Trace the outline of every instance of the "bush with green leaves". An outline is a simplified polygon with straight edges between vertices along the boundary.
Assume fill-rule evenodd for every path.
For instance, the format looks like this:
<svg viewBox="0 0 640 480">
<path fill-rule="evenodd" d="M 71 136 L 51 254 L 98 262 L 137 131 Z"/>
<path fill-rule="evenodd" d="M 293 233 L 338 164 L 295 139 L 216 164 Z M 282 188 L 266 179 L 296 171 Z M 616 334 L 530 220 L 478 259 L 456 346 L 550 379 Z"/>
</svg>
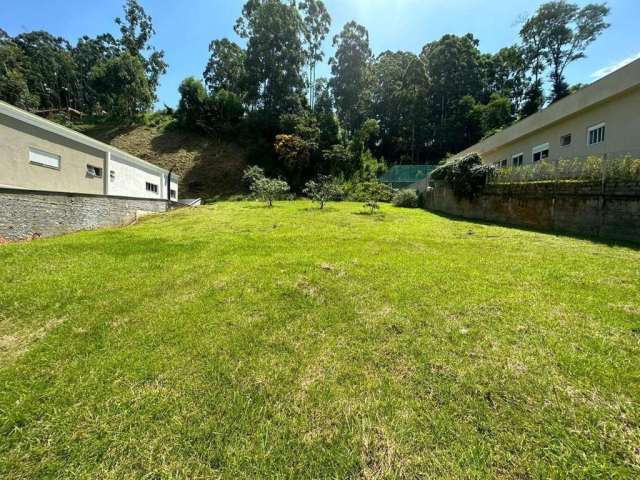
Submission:
<svg viewBox="0 0 640 480">
<path fill-rule="evenodd" d="M 252 185 L 259 179 L 265 178 L 264 170 L 258 166 L 254 165 L 248 167 L 243 171 L 243 175 L 242 180 L 246 187 L 251 190 Z"/>
<path fill-rule="evenodd" d="M 289 192 L 290 188 L 286 181 L 279 179 L 274 179 L 263 177 L 254 181 L 251 186 L 251 190 L 254 195 L 266 203 L 269 207 L 273 207 L 273 201 L 283 197 L 283 196 Z"/>
<path fill-rule="evenodd" d="M 394 196 L 392 200 L 392 204 L 397 207 L 410 208 L 418 208 L 418 195 L 416 190 L 410 189 L 404 189 L 397 192 Z"/>
<path fill-rule="evenodd" d="M 484 187 L 488 181 L 494 174 L 496 170 L 494 166 L 483 164 L 480 155 L 476 153 L 471 153 L 460 159 L 450 161 L 434 169 L 430 176 L 432 180 L 440 181 L 444 183 L 452 189 L 457 198 L 462 198 L 473 199 Z"/>
<path fill-rule="evenodd" d="M 380 209 L 380 207 L 377 201 L 371 199 L 371 200 L 366 201 L 363 205 L 364 208 L 369 210 L 369 212 L 368 213 L 372 215 L 375 211 Z"/>
<path fill-rule="evenodd" d="M 320 205 L 320 209 L 324 208 L 326 202 L 333 200 L 337 200 L 341 198 L 343 193 L 341 186 L 337 183 L 333 177 L 328 175 L 319 175 L 317 180 L 311 180 L 306 183 L 303 193 Z"/>
<path fill-rule="evenodd" d="M 359 182 L 354 186 L 349 194 L 350 200 L 366 202 L 370 200 L 374 200 L 378 202 L 389 202 L 393 199 L 394 191 L 391 187 L 378 181 Z"/>
</svg>

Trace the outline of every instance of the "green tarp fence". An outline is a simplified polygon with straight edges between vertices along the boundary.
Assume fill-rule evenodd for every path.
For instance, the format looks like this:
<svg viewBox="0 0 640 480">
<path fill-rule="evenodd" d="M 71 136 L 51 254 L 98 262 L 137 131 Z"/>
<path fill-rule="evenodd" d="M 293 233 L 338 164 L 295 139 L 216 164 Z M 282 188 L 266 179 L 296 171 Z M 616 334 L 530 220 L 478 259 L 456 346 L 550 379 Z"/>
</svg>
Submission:
<svg viewBox="0 0 640 480">
<path fill-rule="evenodd" d="M 392 167 L 385 173 L 378 178 L 383 183 L 390 185 L 395 188 L 402 188 L 407 187 L 425 178 L 436 166 L 434 165 L 396 165 Z"/>
</svg>

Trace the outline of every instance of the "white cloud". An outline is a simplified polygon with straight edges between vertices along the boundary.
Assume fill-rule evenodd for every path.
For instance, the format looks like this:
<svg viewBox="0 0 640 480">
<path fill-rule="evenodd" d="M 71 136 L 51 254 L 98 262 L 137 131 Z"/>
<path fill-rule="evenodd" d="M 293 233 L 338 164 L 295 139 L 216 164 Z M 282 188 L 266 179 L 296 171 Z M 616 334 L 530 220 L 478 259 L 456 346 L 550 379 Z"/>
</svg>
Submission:
<svg viewBox="0 0 640 480">
<path fill-rule="evenodd" d="M 640 58 L 640 52 L 635 54 L 613 64 L 611 64 L 596 71 L 591 74 L 590 77 L 596 80 L 605 76 L 615 71 L 636 60 Z"/>
</svg>

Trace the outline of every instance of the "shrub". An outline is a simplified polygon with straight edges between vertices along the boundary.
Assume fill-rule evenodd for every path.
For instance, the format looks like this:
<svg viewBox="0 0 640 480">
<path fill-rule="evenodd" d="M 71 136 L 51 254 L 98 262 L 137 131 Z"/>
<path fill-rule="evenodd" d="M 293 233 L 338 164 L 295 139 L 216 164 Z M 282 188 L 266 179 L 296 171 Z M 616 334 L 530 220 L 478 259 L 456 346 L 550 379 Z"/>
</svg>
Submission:
<svg viewBox="0 0 640 480">
<path fill-rule="evenodd" d="M 355 185 L 350 193 L 350 199 L 354 201 L 361 201 L 365 202 L 370 200 L 374 200 L 378 202 L 390 202 L 393 198 L 394 190 L 389 186 L 377 181 L 370 181 L 366 182 L 362 182 Z"/>
<path fill-rule="evenodd" d="M 288 192 L 289 192 L 290 188 L 286 181 L 278 179 L 273 179 L 262 177 L 253 182 L 251 186 L 251 191 L 254 193 L 256 197 L 266 202 L 269 207 L 272 207 L 274 200 L 280 198 Z"/>
<path fill-rule="evenodd" d="M 265 178 L 264 170 L 260 167 L 255 165 L 247 167 L 243 172 L 242 182 L 250 189 L 257 180 Z"/>
<path fill-rule="evenodd" d="M 311 180 L 306 183 L 303 192 L 306 195 L 314 201 L 319 203 L 321 209 L 323 209 L 326 202 L 338 199 L 342 196 L 342 189 L 331 176 L 325 175 L 319 175 L 317 181 Z"/>
<path fill-rule="evenodd" d="M 457 197 L 473 199 L 486 184 L 488 179 L 495 173 L 495 167 L 483 164 L 480 155 L 476 153 L 471 153 L 458 160 L 450 161 L 434 169 L 431 175 L 432 180 L 442 181 L 449 186 Z"/>
<path fill-rule="evenodd" d="M 594 156 L 584 158 L 562 159 L 552 161 L 548 159 L 532 164 L 516 167 L 498 169 L 492 179 L 492 183 L 517 183 L 543 181 L 575 180 L 598 181 L 604 178 L 610 180 L 636 181 L 640 180 L 640 161 L 629 156 L 609 159 L 605 161 L 602 157 Z"/>
<path fill-rule="evenodd" d="M 404 189 L 397 192 L 394 196 L 392 201 L 393 205 L 397 207 L 410 208 L 418 208 L 418 196 L 416 191 L 412 189 Z"/>
<path fill-rule="evenodd" d="M 365 202 L 363 206 L 365 208 L 370 209 L 369 214 L 373 214 L 377 209 L 378 211 L 380 207 L 378 203 L 374 200 L 370 200 L 366 202 Z"/>
</svg>

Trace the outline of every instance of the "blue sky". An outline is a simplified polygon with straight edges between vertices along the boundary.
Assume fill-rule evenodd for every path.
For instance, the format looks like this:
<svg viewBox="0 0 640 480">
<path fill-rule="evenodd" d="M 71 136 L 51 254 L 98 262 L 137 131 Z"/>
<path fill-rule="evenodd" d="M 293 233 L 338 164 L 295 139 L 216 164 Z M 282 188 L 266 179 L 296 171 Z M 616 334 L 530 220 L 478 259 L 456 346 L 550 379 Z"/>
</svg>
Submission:
<svg viewBox="0 0 640 480">
<path fill-rule="evenodd" d="M 518 19 L 535 11 L 541 0 L 325 0 L 333 19 L 331 36 L 338 32 L 346 22 L 353 19 L 366 26 L 370 33 L 371 45 L 375 54 L 388 50 L 406 50 L 418 52 L 425 43 L 437 39 L 446 33 L 464 34 L 471 31 L 480 41 L 480 49 L 484 52 L 494 52 L 518 40 Z M 182 79 L 191 75 L 200 77 L 208 57 L 208 45 L 212 39 L 226 37 L 238 41 L 232 27 L 242 8 L 244 0 L 140 0 L 148 13 L 152 15 L 157 34 L 152 43 L 158 48 L 165 50 L 170 71 L 163 77 L 159 92 L 160 104 L 176 105 L 178 99 L 177 87 Z M 113 19 L 122 13 L 122 0 L 4 0 L 0 18 L 0 26 L 13 36 L 24 31 L 44 29 L 74 42 L 85 33 L 92 36 L 106 32 L 118 32 Z M 610 0 L 611 13 L 609 21 L 612 25 L 587 51 L 588 58 L 574 63 L 567 71 L 568 80 L 572 83 L 592 81 L 614 66 L 628 59 L 640 56 L 640 36 L 637 29 L 640 16 L 640 0 Z M 329 75 L 328 66 L 324 65 L 318 75 Z M 328 37 L 325 52 L 331 53 L 331 43 Z M 579 0 L 579 4 L 589 3 Z"/>
</svg>

